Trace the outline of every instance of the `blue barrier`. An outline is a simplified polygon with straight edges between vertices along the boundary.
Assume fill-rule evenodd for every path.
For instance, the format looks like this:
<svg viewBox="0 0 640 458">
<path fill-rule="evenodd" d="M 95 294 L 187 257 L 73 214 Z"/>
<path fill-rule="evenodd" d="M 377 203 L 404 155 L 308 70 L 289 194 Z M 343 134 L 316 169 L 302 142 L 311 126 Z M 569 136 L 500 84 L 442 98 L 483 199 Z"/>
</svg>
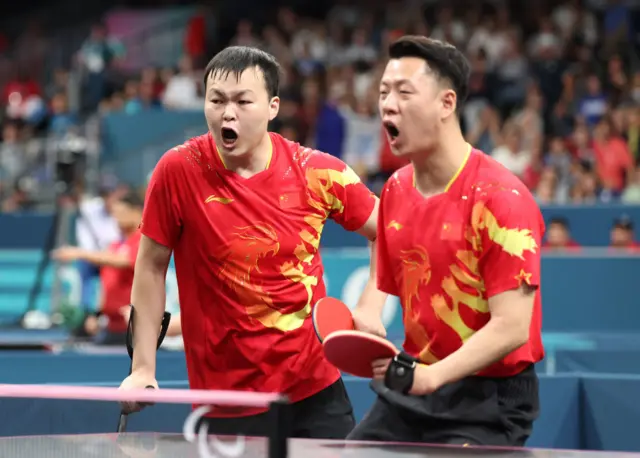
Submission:
<svg viewBox="0 0 640 458">
<path fill-rule="evenodd" d="M 159 111 L 147 111 L 134 114 L 117 113 L 107 115 L 102 119 L 103 156 L 108 160 L 124 157 L 130 155 L 141 154 L 141 151 L 148 149 L 150 145 L 156 145 L 164 142 L 171 141 L 173 146 L 179 145 L 186 140 L 185 134 L 189 129 L 200 134 L 205 133 L 207 129 L 203 111 Z M 143 181 L 150 170 L 143 171 L 139 179 Z M 159 155 L 166 151 L 159 151 Z"/>
<path fill-rule="evenodd" d="M 0 366 L 11 369 L 0 372 L 0 383 L 37 383 L 117 386 L 127 373 L 129 360 L 125 353 L 114 355 L 66 353 L 55 355 L 40 353 L 9 352 L 0 354 Z M 118 407 L 112 403 L 96 402 L 76 402 L 52 400 L 0 399 L 0 410 L 13 421 L 0 423 L 0 436 L 13 435 L 112 432 L 118 413 Z M 574 377 L 541 377 L 541 389 L 542 409 L 530 445 L 539 447 L 580 448 L 578 379 Z M 130 431 L 180 432 L 184 421 L 189 411 L 189 406 L 158 405 L 132 417 L 128 427 Z M 158 356 L 157 377 L 161 385 L 168 388 L 186 388 L 186 366 L 183 353 L 160 352 Z M 369 389 L 367 380 L 345 376 L 345 383 L 358 421 L 362 418 L 374 400 L 374 393 Z"/>
<path fill-rule="evenodd" d="M 635 275 L 640 269 L 640 257 L 592 256 L 586 255 L 544 256 L 542 265 L 543 325 L 545 332 L 635 332 L 640 330 L 640 308 L 636 305 Z M 31 251 L 0 251 L 0 315 L 17 316 L 24 313 L 30 289 L 35 279 L 40 253 Z M 325 249 L 322 254 L 325 270 L 325 280 L 329 295 L 340 298 L 350 306 L 354 307 L 368 278 L 368 253 L 367 249 L 337 250 Z M 80 300 L 80 280 L 77 270 L 71 265 L 61 270 L 63 287 L 71 304 L 78 304 Z M 384 311 L 384 321 L 390 333 L 397 335 L 403 332 L 399 302 L 396 297 L 390 297 Z M 172 267 L 167 277 L 167 306 L 172 312 L 178 310 L 178 298 L 175 274 Z M 47 271 L 44 280 L 42 293 L 38 299 L 38 307 L 42 310 L 49 310 L 49 296 L 52 279 L 51 271 Z"/>
<path fill-rule="evenodd" d="M 635 432 L 635 426 L 640 420 L 640 411 L 631 400 L 640 389 L 640 377 L 621 376 L 616 378 L 604 376 L 563 376 L 551 377 L 540 375 L 541 412 L 528 446 L 550 448 L 611 450 L 640 450 L 640 438 Z M 11 369 L 0 372 L 0 383 L 42 383 L 116 386 L 126 374 L 128 363 L 127 354 L 111 355 L 65 353 L 58 355 L 39 353 L 1 353 L 0 366 Z M 18 399 L 1 399 L 0 411 L 13 421 L 0 423 L 0 435 L 67 434 L 112 432 L 119 408 L 113 403 Z M 164 405 L 157 405 L 131 417 L 129 431 L 179 432 L 189 411 L 189 406 Z M 186 388 L 186 371 L 183 353 L 160 352 L 158 359 L 158 379 L 165 388 Z M 345 383 L 352 402 L 357 420 L 361 419 L 370 406 L 374 398 L 366 380 L 345 376 Z"/>
</svg>

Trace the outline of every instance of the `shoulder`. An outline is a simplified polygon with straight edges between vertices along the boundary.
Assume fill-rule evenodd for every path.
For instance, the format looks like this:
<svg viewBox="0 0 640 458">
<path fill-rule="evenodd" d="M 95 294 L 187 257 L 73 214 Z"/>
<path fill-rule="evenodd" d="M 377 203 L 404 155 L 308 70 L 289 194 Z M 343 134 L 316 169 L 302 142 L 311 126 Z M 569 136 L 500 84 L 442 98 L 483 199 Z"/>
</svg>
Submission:
<svg viewBox="0 0 640 458">
<path fill-rule="evenodd" d="M 167 173 L 171 176 L 172 172 L 185 171 L 192 169 L 201 168 L 202 164 L 208 161 L 209 154 L 208 135 L 207 134 L 189 139 L 183 143 L 175 146 L 164 153 L 158 162 L 152 173 L 152 177 L 161 174 Z"/>
<path fill-rule="evenodd" d="M 316 169 L 333 170 L 342 172 L 350 169 L 347 164 L 340 159 L 327 153 L 308 147 L 287 139 L 276 133 L 271 133 L 271 136 L 274 148 L 278 148 L 278 152 L 287 155 L 296 166 L 303 170 Z"/>
<path fill-rule="evenodd" d="M 387 196 L 401 194 L 414 187 L 413 181 L 414 173 L 412 164 L 407 164 L 394 172 L 384 185 L 382 193 L 383 196 Z"/>
<path fill-rule="evenodd" d="M 478 162 L 472 180 L 469 184 L 471 188 L 474 203 L 482 203 L 481 207 L 488 209 L 497 217 L 499 213 L 505 215 L 526 215 L 529 222 L 533 219 L 543 220 L 541 211 L 532 193 L 519 178 L 491 157 L 479 151 Z"/>
</svg>

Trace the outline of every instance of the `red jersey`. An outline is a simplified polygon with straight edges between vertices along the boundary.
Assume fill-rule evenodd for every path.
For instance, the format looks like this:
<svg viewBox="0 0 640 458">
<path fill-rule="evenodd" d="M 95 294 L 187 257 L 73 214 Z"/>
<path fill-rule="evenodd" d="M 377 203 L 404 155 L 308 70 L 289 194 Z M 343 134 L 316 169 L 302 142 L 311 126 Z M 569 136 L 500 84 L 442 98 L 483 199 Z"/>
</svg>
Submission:
<svg viewBox="0 0 640 458">
<path fill-rule="evenodd" d="M 320 236 L 327 218 L 331 218 L 350 231 L 360 229 L 372 214 L 376 198 L 349 167 L 335 157 L 306 148 L 271 133 L 272 154 L 268 169 L 246 179 L 225 168 L 209 134 L 194 138 L 166 153 L 159 162 L 150 180 L 141 229 L 143 234 L 173 250 L 180 303 L 183 335 L 190 387 L 194 389 L 237 390 L 284 393 L 294 402 L 307 398 L 337 381 L 341 375 L 326 359 L 310 318 L 313 304 L 326 295 L 319 249 Z M 236 416 L 254 414 L 265 409 L 212 410 L 212 416 Z"/>
<path fill-rule="evenodd" d="M 544 220 L 534 199 L 526 187 L 518 178 L 489 156 L 471 147 L 465 162 L 442 194 L 424 198 L 414 186 L 413 165 L 408 165 L 397 171 L 386 184 L 381 195 L 377 240 L 378 258 L 377 266 L 378 288 L 401 299 L 405 332 L 404 350 L 428 365 L 446 358 L 489 321 L 488 299 L 502 292 L 517 288 L 524 282 L 537 287 L 529 341 L 502 360 L 478 373 L 484 376 L 509 376 L 542 359 L 540 283 L 540 246 L 544 228 Z"/>
<path fill-rule="evenodd" d="M 102 313 L 109 318 L 107 329 L 111 332 L 125 332 L 127 328 L 127 322 L 121 314 L 120 309 L 125 306 L 129 305 L 134 274 L 134 268 L 141 236 L 140 231 L 136 232 L 123 241 L 115 242 L 109 246 L 108 251 L 120 254 L 127 254 L 131 265 L 123 268 L 119 267 L 104 266 L 100 268 L 100 275 L 103 298 L 101 308 Z"/>
</svg>

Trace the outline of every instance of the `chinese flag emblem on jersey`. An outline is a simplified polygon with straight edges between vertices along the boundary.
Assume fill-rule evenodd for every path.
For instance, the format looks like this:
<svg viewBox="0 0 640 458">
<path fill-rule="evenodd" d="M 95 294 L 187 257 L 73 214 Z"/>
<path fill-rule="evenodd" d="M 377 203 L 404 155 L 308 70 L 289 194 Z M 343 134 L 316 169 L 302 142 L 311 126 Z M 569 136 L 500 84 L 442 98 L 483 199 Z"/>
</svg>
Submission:
<svg viewBox="0 0 640 458">
<path fill-rule="evenodd" d="M 279 196 L 279 204 L 281 208 L 292 208 L 300 206 L 303 201 L 304 193 L 297 191 L 291 192 L 285 192 Z"/>
<path fill-rule="evenodd" d="M 443 223 L 442 225 L 440 239 L 448 241 L 458 241 L 462 239 L 463 232 L 462 231 L 462 224 L 460 223 L 448 222 L 450 223 Z"/>
</svg>

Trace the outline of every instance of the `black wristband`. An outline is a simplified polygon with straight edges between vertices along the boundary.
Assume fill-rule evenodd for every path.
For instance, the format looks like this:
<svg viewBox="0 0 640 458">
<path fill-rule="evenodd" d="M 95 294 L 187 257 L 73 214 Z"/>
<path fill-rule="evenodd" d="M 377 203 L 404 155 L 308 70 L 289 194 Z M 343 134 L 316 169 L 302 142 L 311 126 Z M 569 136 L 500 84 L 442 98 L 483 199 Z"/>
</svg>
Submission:
<svg viewBox="0 0 640 458">
<path fill-rule="evenodd" d="M 418 362 L 418 360 L 404 352 L 399 352 L 392 360 L 385 374 L 385 386 L 390 389 L 396 391 L 407 394 L 413 386 L 415 368 Z"/>
</svg>

